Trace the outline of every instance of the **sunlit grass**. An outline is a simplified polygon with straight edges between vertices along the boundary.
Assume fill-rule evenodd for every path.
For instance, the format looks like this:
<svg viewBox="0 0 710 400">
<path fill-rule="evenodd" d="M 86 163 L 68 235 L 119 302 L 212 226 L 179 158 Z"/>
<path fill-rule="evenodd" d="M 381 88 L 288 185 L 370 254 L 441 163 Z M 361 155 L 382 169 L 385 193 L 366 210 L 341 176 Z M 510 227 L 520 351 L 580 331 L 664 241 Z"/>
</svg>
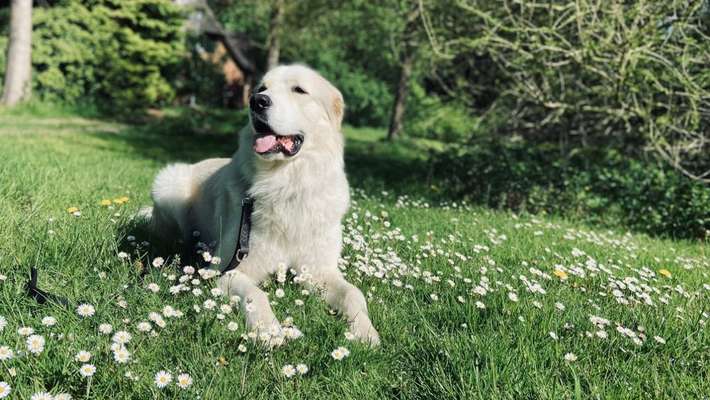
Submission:
<svg viewBox="0 0 710 400">
<path fill-rule="evenodd" d="M 701 398 L 710 392 L 709 280 L 710 264 L 707 245 L 659 240 L 623 232 L 600 230 L 555 219 L 488 211 L 453 202 L 443 203 L 424 197 L 429 186 L 421 185 L 409 198 L 401 183 L 380 180 L 388 163 L 366 165 L 369 157 L 406 163 L 420 161 L 420 150 L 401 142 L 393 151 L 378 141 L 383 131 L 346 128 L 354 203 L 345 224 L 346 238 L 343 267 L 349 278 L 367 294 L 373 321 L 382 335 L 383 347 L 373 350 L 346 340 L 346 322 L 330 313 L 323 301 L 295 284 L 272 282 L 266 288 L 282 321 L 289 315 L 304 335 L 269 353 L 246 338 L 242 314 L 218 309 L 229 300 L 212 297 L 208 281 L 198 283 L 203 294 L 169 294 L 182 273 L 171 266 L 155 267 L 141 280 L 137 261 L 147 266 L 158 256 L 169 256 L 140 241 L 147 239 L 129 220 L 139 207 L 149 203 L 148 189 L 155 172 L 168 160 L 193 160 L 212 155 L 229 156 L 235 143 L 227 134 L 199 136 L 153 130 L 160 122 L 145 126 L 31 112 L 0 115 L 0 275 L 0 314 L 8 323 L 0 333 L 0 345 L 12 348 L 15 357 L 0 362 L 0 380 L 12 386 L 10 398 L 27 398 L 37 392 L 69 393 L 75 398 L 185 398 L 222 399 L 247 398 L 370 399 L 393 398 Z M 30 266 L 39 267 L 41 288 L 96 308 L 93 317 L 80 317 L 74 309 L 38 305 L 23 293 Z M 107 323 L 134 336 L 125 346 L 132 360 L 118 364 L 110 348 L 111 336 L 99 333 L 99 325 Z M 27 354 L 26 339 L 16 332 L 25 325 L 47 340 L 40 355 Z M 81 350 L 90 352 L 97 372 L 90 379 L 81 375 L 75 356 Z M 150 312 L 162 312 L 166 304 L 184 313 L 181 317 L 163 316 L 164 328 L 150 318 Z M 287 378 L 282 372 L 285 365 L 307 364 L 308 373 Z M 172 383 L 160 390 L 153 379 L 162 370 L 172 373 Z M 178 374 L 187 372 L 194 381 L 186 390 L 175 385 Z M 330 353 L 343 345 L 351 354 L 338 362 Z M 590 315 L 610 320 L 604 328 L 593 325 Z M 150 322 L 153 334 L 138 330 L 140 322 Z M 41 324 L 45 315 L 57 318 L 54 327 Z M 213 310 L 204 302 L 211 298 L 218 304 Z M 160 289 L 156 294 L 147 287 L 152 282 Z M 236 331 L 229 330 L 229 322 L 236 322 Z"/>
</svg>

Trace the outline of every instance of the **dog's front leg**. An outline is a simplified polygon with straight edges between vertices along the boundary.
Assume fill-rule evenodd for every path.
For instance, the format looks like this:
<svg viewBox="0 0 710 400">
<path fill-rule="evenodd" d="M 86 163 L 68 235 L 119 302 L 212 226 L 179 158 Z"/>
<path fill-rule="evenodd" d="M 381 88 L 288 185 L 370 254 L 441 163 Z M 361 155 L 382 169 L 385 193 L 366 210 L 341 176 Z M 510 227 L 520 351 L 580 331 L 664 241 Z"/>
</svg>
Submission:
<svg viewBox="0 0 710 400">
<path fill-rule="evenodd" d="M 257 285 L 255 281 L 244 273 L 237 270 L 233 270 L 228 272 L 219 279 L 219 287 L 228 297 L 237 296 L 240 298 L 241 310 L 245 314 L 247 327 L 250 331 L 256 333 L 258 340 L 270 347 L 274 347 L 283 344 L 284 338 L 279 321 L 276 317 L 271 308 L 268 297 Z"/>
<path fill-rule="evenodd" d="M 370 320 L 367 308 L 366 300 L 362 292 L 355 286 L 349 282 L 337 270 L 328 273 L 320 279 L 325 291 L 325 298 L 328 304 L 346 317 L 349 323 L 349 329 L 356 339 L 374 346 L 378 346 L 380 342 L 379 334 L 372 324 Z"/>
</svg>

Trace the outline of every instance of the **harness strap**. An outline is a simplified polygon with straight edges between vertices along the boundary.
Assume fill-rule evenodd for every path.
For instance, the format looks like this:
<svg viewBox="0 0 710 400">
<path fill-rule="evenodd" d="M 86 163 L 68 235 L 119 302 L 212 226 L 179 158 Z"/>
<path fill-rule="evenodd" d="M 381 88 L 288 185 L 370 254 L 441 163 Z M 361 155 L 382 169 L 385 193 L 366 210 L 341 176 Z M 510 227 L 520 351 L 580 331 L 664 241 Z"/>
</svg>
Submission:
<svg viewBox="0 0 710 400">
<path fill-rule="evenodd" d="M 242 200 L 242 206 L 237 245 L 233 256 L 229 264 L 222 272 L 225 273 L 237 267 L 247 256 L 249 252 L 249 243 L 251 227 L 251 219 L 253 210 L 254 200 L 252 197 L 248 196 Z"/>
</svg>

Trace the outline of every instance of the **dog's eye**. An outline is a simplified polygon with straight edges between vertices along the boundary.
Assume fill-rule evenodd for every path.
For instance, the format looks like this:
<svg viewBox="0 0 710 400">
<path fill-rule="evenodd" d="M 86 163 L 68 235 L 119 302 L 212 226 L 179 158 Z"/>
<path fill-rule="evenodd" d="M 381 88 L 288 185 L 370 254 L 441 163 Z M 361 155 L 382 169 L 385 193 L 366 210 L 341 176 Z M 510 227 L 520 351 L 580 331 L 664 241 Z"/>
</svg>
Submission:
<svg viewBox="0 0 710 400">
<path fill-rule="evenodd" d="M 308 94 L 302 87 L 298 86 L 294 86 L 292 89 L 293 92 L 301 94 Z"/>
<path fill-rule="evenodd" d="M 257 88 L 256 93 L 260 93 L 265 91 L 266 90 L 268 89 L 263 85 L 262 85 Z"/>
</svg>

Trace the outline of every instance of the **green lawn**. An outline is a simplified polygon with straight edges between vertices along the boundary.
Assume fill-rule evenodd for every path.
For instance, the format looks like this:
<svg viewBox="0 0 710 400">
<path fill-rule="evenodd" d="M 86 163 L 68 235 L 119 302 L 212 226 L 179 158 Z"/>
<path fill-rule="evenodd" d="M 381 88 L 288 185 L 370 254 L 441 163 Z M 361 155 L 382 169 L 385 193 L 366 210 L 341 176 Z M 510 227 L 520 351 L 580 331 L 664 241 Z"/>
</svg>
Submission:
<svg viewBox="0 0 710 400">
<path fill-rule="evenodd" d="M 332 314 L 322 300 L 292 284 L 283 285 L 285 297 L 274 294 L 282 285 L 275 281 L 267 286 L 277 315 L 283 320 L 289 315 L 304 335 L 269 353 L 245 338 L 243 315 L 218 308 L 229 299 L 214 298 L 218 307 L 209 310 L 210 282 L 198 281 L 202 294 L 169 294 L 181 274 L 169 266 L 154 268 L 140 280 L 137 262 L 150 263 L 159 255 L 129 218 L 149 201 L 148 189 L 155 172 L 168 161 L 230 155 L 237 140 L 228 132 L 237 130 L 229 114 L 222 120 L 184 119 L 169 115 L 135 125 L 32 110 L 0 113 L 0 315 L 7 321 L 0 333 L 0 358 L 6 345 L 15 355 L 0 362 L 0 381 L 11 385 L 10 398 L 25 399 L 38 392 L 69 393 L 75 398 L 117 399 L 182 398 L 426 399 L 707 398 L 710 388 L 710 256 L 707 245 L 652 239 L 642 235 L 601 230 L 554 218 L 496 212 L 440 199 L 433 182 L 426 182 L 425 152 L 437 144 L 410 140 L 391 147 L 377 141 L 382 131 L 348 129 L 348 170 L 353 190 L 353 205 L 345 223 L 346 243 L 343 266 L 349 278 L 367 294 L 373 321 L 381 334 L 383 346 L 373 350 L 347 340 L 345 320 Z M 81 318 L 74 309 L 38 305 L 23 293 L 30 266 L 38 266 L 42 288 L 96 308 L 94 316 Z M 129 363 L 117 363 L 110 348 L 112 336 L 99 333 L 100 323 L 131 333 Z M 40 354 L 27 353 L 26 338 L 18 333 L 19 327 L 30 327 L 46 341 Z M 81 376 L 75 356 L 81 350 L 90 352 L 97 372 L 90 378 Z M 141 332 L 137 325 L 168 305 L 182 312 L 182 317 L 165 316 L 150 323 L 151 332 Z M 282 372 L 284 365 L 305 363 L 310 371 L 287 379 Z M 153 379 L 161 369 L 172 373 L 173 382 L 159 390 Z M 174 384 L 179 373 L 188 373 L 194 382 L 185 390 Z M 339 362 L 329 354 L 343 345 L 351 354 Z M 126 204 L 100 205 L 101 200 L 125 197 Z M 57 325 L 44 326 L 41 319 L 54 316 Z M 147 288 L 151 282 L 160 286 L 157 294 Z M 79 217 L 66 211 L 76 206 Z"/>
</svg>

